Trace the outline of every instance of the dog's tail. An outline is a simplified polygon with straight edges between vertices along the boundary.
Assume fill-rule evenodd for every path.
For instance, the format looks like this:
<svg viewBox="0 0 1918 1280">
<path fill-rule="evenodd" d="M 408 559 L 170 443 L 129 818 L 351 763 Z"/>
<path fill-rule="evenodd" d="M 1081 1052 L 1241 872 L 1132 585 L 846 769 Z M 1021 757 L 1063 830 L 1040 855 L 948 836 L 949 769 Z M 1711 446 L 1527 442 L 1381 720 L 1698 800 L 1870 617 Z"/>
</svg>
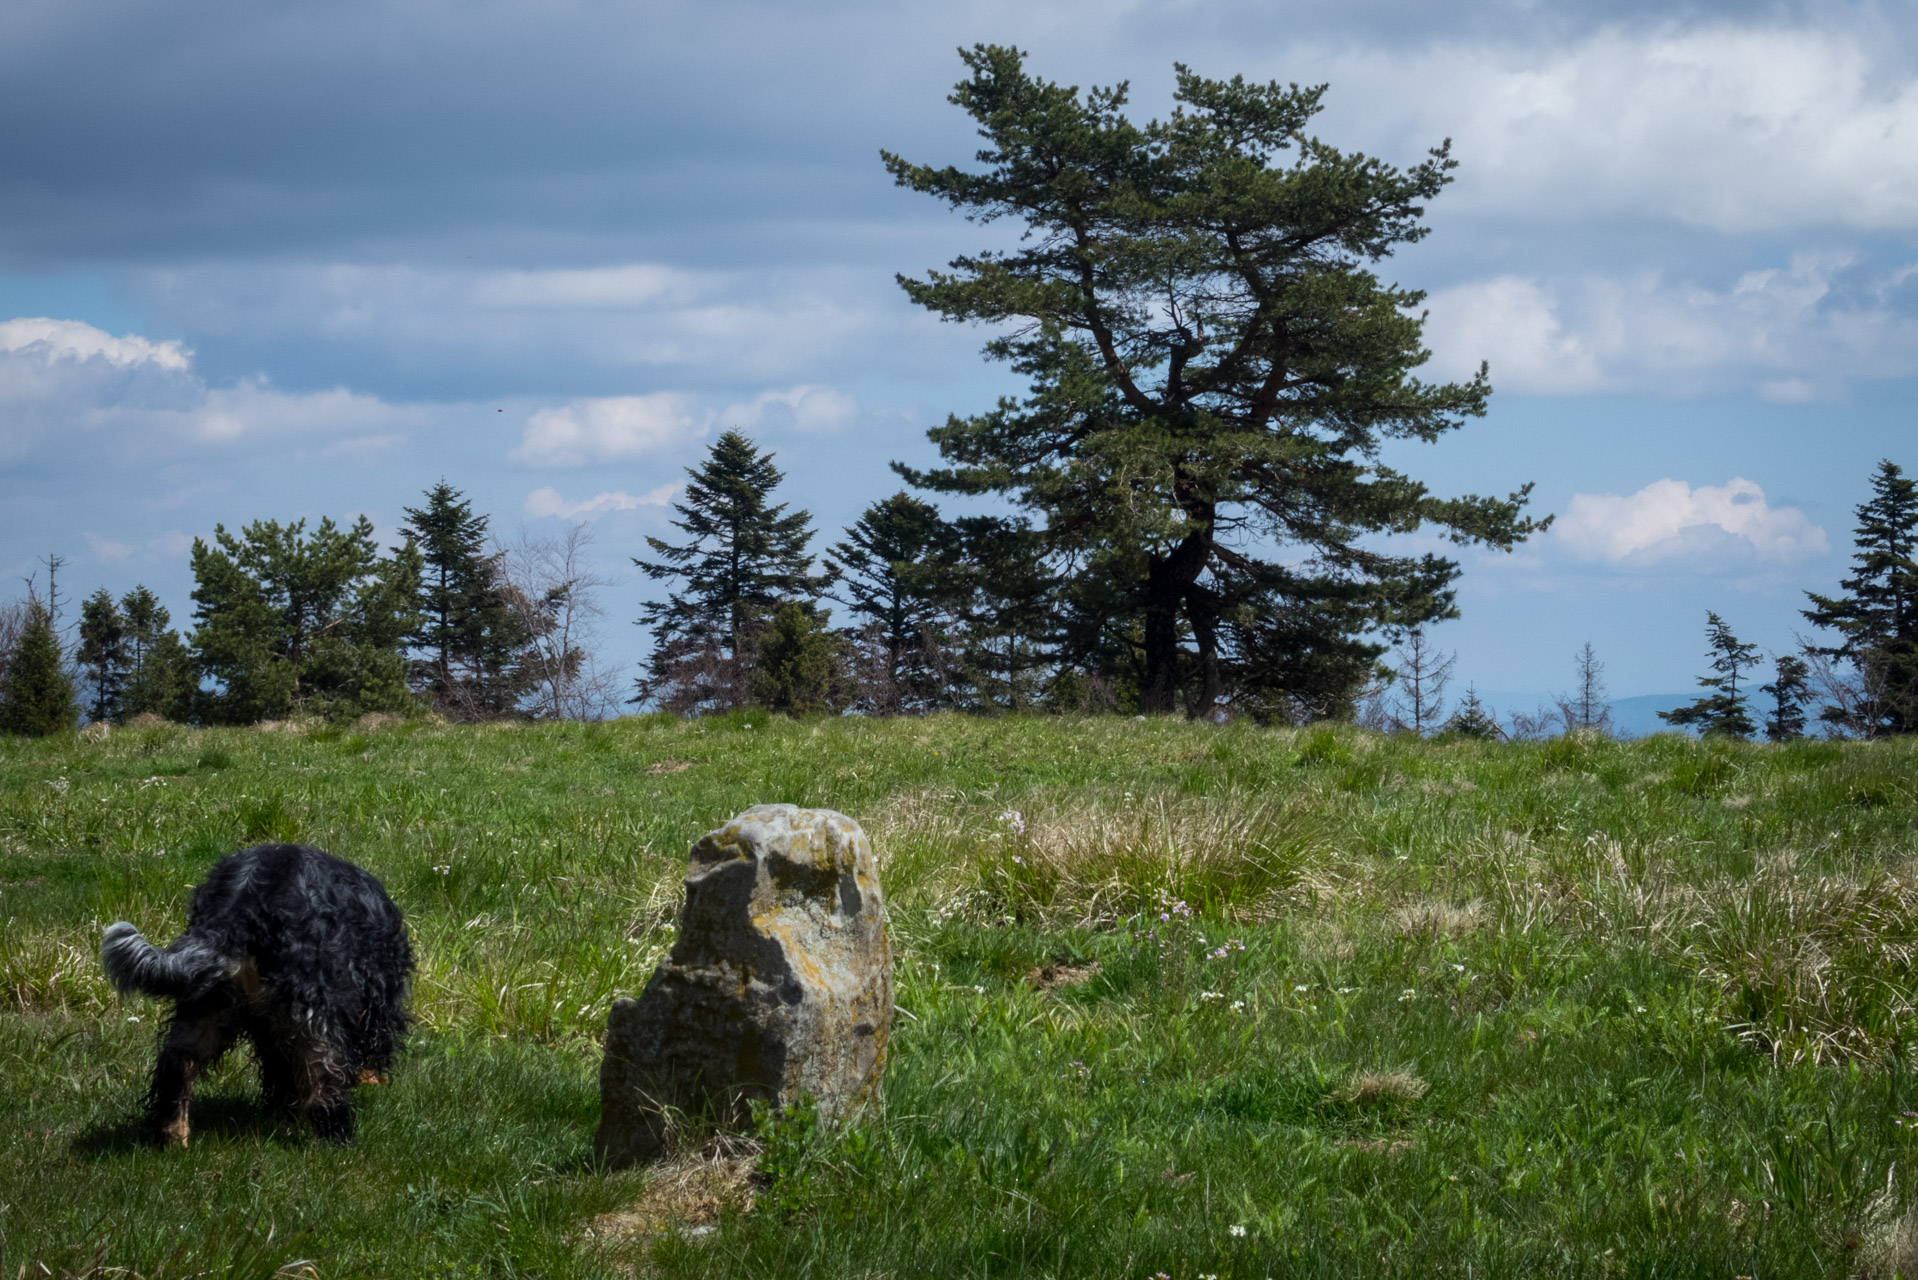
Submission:
<svg viewBox="0 0 1918 1280">
<path fill-rule="evenodd" d="M 101 950 L 102 964 L 109 982 L 122 994 L 141 993 L 158 997 L 182 998 L 224 976 L 226 969 L 225 959 L 189 933 L 164 950 L 156 948 L 129 922 L 112 923 L 104 934 Z"/>
</svg>

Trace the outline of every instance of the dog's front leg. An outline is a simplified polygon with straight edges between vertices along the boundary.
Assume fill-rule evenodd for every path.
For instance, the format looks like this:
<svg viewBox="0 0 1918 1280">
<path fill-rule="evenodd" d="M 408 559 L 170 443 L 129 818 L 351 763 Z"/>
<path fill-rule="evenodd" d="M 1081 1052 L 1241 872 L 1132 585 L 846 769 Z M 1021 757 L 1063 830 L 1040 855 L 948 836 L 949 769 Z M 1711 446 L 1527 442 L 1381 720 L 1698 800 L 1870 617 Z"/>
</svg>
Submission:
<svg viewBox="0 0 1918 1280">
<path fill-rule="evenodd" d="M 149 1125 L 153 1138 L 163 1145 L 187 1146 L 190 1133 L 189 1111 L 195 1080 L 230 1047 L 234 1033 L 222 1011 L 181 1011 L 176 1013 L 163 1042 L 149 1094 Z"/>
</svg>

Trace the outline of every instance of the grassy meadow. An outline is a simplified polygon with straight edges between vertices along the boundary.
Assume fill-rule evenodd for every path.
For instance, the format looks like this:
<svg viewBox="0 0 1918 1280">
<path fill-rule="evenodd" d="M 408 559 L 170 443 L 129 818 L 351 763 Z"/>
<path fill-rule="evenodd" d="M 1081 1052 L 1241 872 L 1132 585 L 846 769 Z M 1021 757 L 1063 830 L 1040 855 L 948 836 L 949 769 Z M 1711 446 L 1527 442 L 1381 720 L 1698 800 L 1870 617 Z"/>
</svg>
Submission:
<svg viewBox="0 0 1918 1280">
<path fill-rule="evenodd" d="M 464 728 L 423 723 L 269 732 L 134 728 L 92 740 L 0 741 L 0 1277 L 883 1276 L 1217 1278 L 1318 1275 L 1883 1277 L 1918 1270 L 1918 1106 L 1912 1002 L 1918 953 L 1918 750 L 1906 743 L 1757 746 L 1680 739 L 1484 744 L 1114 718 L 793 722 L 754 715 Z M 749 1140 L 713 1135 L 663 1167 L 607 1174 L 591 1164 L 599 1035 L 614 997 L 636 992 L 671 939 L 686 846 L 736 810 L 770 800 L 839 808 L 864 822 L 879 854 L 892 916 L 899 1006 L 883 1105 L 832 1131 L 799 1114 L 767 1119 Z M 421 962 L 411 1046 L 386 1085 L 361 1089 L 361 1142 L 338 1150 L 261 1117 L 250 1063 L 236 1054 L 201 1087 L 187 1151 L 143 1148 L 136 1123 L 160 1007 L 110 993 L 95 956 L 103 925 L 126 917 L 159 941 L 180 929 L 188 890 L 223 853 L 269 838 L 312 842 L 369 867 L 407 913 Z"/>
</svg>

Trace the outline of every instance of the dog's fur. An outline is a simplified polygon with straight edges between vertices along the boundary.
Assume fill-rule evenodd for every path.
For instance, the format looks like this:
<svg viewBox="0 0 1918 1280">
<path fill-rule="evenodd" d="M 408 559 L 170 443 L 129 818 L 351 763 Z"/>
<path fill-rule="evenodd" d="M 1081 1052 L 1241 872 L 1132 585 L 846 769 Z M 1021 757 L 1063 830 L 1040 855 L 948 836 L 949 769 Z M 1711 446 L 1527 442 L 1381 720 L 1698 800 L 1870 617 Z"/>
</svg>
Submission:
<svg viewBox="0 0 1918 1280">
<path fill-rule="evenodd" d="M 267 1109 L 304 1117 L 320 1137 L 348 1143 L 355 1132 L 350 1092 L 366 1073 L 383 1073 L 400 1047 L 408 1022 L 405 1006 L 414 964 L 402 915 L 373 876 L 352 864 L 309 846 L 260 845 L 222 859 L 192 895 L 186 933 L 158 950 L 127 922 L 114 923 L 104 934 L 101 957 L 107 977 L 118 990 L 174 1000 L 147 1100 L 151 1136 L 158 1142 L 186 1145 L 194 1081 L 243 1036 L 251 1041 L 258 1059 Z"/>
</svg>

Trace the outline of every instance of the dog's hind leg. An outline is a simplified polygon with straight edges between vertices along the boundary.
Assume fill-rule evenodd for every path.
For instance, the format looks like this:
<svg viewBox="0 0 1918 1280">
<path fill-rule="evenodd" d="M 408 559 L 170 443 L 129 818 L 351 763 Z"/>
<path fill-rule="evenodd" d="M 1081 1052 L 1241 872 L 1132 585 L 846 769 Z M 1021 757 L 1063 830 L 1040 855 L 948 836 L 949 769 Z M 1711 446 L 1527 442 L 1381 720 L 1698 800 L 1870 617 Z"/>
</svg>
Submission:
<svg viewBox="0 0 1918 1280">
<path fill-rule="evenodd" d="M 164 1145 L 186 1146 L 190 1135 L 189 1109 L 196 1079 L 231 1047 L 239 1031 L 230 1008 L 197 1009 L 185 1008 L 177 1010 L 164 1039 L 148 1096 L 148 1121 L 153 1139 Z"/>
<path fill-rule="evenodd" d="M 253 1043 L 260 1070 L 263 1108 L 270 1115 L 291 1117 L 301 1094 L 299 1064 L 285 1049 L 270 1027 L 257 1024 L 249 1028 L 249 1037 Z"/>
</svg>

